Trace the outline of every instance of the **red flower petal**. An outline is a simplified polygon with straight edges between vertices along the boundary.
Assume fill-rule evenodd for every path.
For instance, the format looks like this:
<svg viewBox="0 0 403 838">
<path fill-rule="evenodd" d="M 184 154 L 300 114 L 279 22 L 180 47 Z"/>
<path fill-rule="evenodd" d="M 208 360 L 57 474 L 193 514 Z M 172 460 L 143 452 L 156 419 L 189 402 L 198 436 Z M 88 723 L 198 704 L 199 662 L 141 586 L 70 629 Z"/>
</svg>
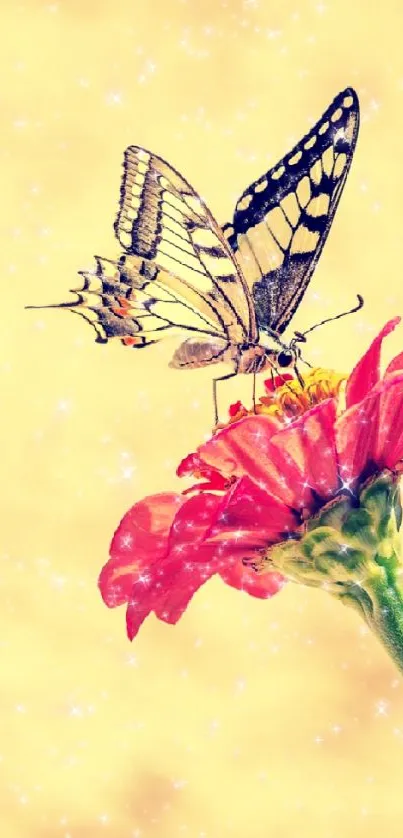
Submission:
<svg viewBox="0 0 403 838">
<path fill-rule="evenodd" d="M 336 437 L 341 473 L 346 480 L 351 480 L 354 488 L 359 477 L 362 481 L 375 471 L 384 468 L 395 469 L 403 455 L 403 374 L 394 374 L 383 380 L 364 401 L 355 405 L 339 418 L 336 425 Z"/>
<path fill-rule="evenodd" d="M 179 477 L 193 476 L 199 479 L 207 478 L 205 483 L 192 485 L 182 493 L 187 494 L 194 491 L 208 490 L 217 491 L 224 491 L 228 486 L 228 480 L 215 468 L 210 466 L 205 462 L 200 457 L 197 453 L 192 453 L 183 459 L 179 465 L 176 472 Z"/>
<path fill-rule="evenodd" d="M 194 476 L 196 472 L 199 472 L 202 465 L 202 461 L 197 455 L 192 453 L 185 457 L 180 463 L 177 468 L 176 473 L 178 477 L 187 476 Z"/>
<path fill-rule="evenodd" d="M 381 469 L 385 467 L 393 470 L 398 466 L 403 457 L 403 373 L 393 375 L 393 380 L 385 380 L 383 389 L 379 397 L 379 426 L 376 453 L 376 461 Z"/>
<path fill-rule="evenodd" d="M 271 597 L 282 589 L 287 582 L 279 573 L 273 572 L 260 575 L 248 567 L 243 566 L 240 561 L 220 573 L 221 578 L 229 585 L 248 594 L 261 599 L 267 599 Z"/>
<path fill-rule="evenodd" d="M 259 576 L 250 568 L 244 566 L 242 562 L 244 558 L 256 559 L 260 557 L 262 549 L 266 549 L 269 545 L 295 532 L 300 522 L 293 512 L 276 499 L 271 497 L 248 477 L 242 477 L 217 507 L 211 524 L 198 548 L 198 555 L 211 564 L 226 583 L 259 598 L 268 598 L 281 589 L 285 581 L 279 573 L 270 573 Z"/>
<path fill-rule="evenodd" d="M 287 482 L 291 479 L 296 498 L 295 507 L 313 511 L 317 506 L 318 498 L 325 500 L 332 496 L 337 490 L 339 483 L 334 427 L 336 416 L 336 402 L 333 398 L 321 402 L 284 429 L 275 434 L 271 439 L 268 453 L 274 466 L 285 476 Z"/>
<path fill-rule="evenodd" d="M 154 566 L 151 576 L 150 587 L 146 590 L 136 584 L 133 588 L 132 595 L 128 604 L 126 619 L 128 637 L 132 640 L 137 633 L 144 619 L 153 611 L 159 619 L 171 624 L 175 624 L 183 614 L 194 594 L 215 571 L 208 572 L 202 564 L 194 568 L 190 562 L 184 562 L 182 558 L 169 559 L 160 566 Z"/>
<path fill-rule="evenodd" d="M 151 568 L 147 585 L 134 583 L 128 605 L 126 617 L 127 632 L 130 640 L 135 637 L 145 618 L 153 611 L 159 619 L 174 625 L 180 618 L 195 593 L 215 571 L 207 572 L 202 563 L 194 568 L 190 562 L 185 562 L 182 557 L 174 559 L 170 558 L 160 565 L 155 565 Z"/>
<path fill-rule="evenodd" d="M 278 499 L 270 495 L 260 487 L 247 475 L 238 480 L 234 486 L 222 500 L 221 505 L 217 506 L 215 516 L 205 535 L 205 543 L 209 545 L 220 544 L 220 555 L 227 558 L 255 556 L 264 548 L 291 533 L 295 532 L 300 523 L 299 517 Z"/>
<path fill-rule="evenodd" d="M 236 588 L 242 588 L 257 597 L 266 598 L 280 589 L 282 580 L 279 574 L 274 574 L 274 578 L 270 580 L 271 574 L 259 576 L 241 564 L 244 557 L 260 557 L 261 550 L 287 532 L 294 531 L 298 523 L 293 513 L 278 501 L 270 497 L 247 478 L 243 478 L 223 497 L 200 495 L 189 500 L 179 511 L 172 526 L 169 540 L 168 567 L 179 555 L 182 565 L 176 568 L 175 577 L 170 575 L 169 585 L 158 609 L 154 608 L 159 618 L 175 623 L 185 609 L 195 591 L 214 574 L 219 573 L 225 582 Z"/>
<path fill-rule="evenodd" d="M 289 374 L 285 373 L 279 376 L 275 376 L 274 378 L 265 379 L 263 383 L 267 392 L 271 394 L 277 389 L 282 386 L 286 381 L 293 380 L 294 377 Z"/>
<path fill-rule="evenodd" d="M 359 402 L 367 396 L 370 391 L 378 382 L 380 378 L 380 360 L 382 343 L 385 337 L 393 331 L 400 322 L 401 318 L 397 317 L 388 321 L 376 338 L 373 341 L 367 351 L 355 367 L 349 377 L 346 386 L 346 404 L 347 408 Z"/>
<path fill-rule="evenodd" d="M 240 400 L 235 403 L 231 405 L 230 406 L 228 410 L 229 416 L 230 418 L 234 418 L 236 416 L 241 412 L 241 413 L 245 414 L 247 413 L 246 409 Z"/>
<path fill-rule="evenodd" d="M 181 496 L 176 496 L 176 508 L 172 502 L 169 510 L 169 497 L 162 495 L 147 498 L 131 510 L 124 518 L 111 545 L 111 558 L 101 573 L 100 586 L 104 599 L 110 607 L 128 601 L 126 620 L 128 636 L 133 639 L 145 618 L 152 611 L 166 622 L 175 623 L 182 615 L 193 595 L 204 582 L 217 571 L 217 567 L 207 561 L 211 555 L 211 550 L 205 555 L 200 548 L 200 543 L 210 524 L 216 509 L 222 502 L 222 498 L 214 495 L 203 494 L 186 500 Z M 125 534 L 129 527 L 134 545 L 138 542 L 138 506 L 144 507 L 151 512 L 150 523 L 156 522 L 147 548 L 145 542 L 140 569 L 136 554 L 116 555 L 116 539 L 120 529 Z M 159 503 L 162 499 L 165 516 L 163 533 L 160 528 Z M 152 541 L 158 529 L 158 542 Z"/>
<path fill-rule="evenodd" d="M 198 452 L 205 461 L 217 469 L 228 478 L 248 475 L 267 492 L 274 495 L 289 507 L 296 506 L 298 495 L 298 489 L 293 484 L 293 479 L 296 475 L 289 469 L 287 474 L 278 470 L 272 460 L 270 441 L 273 435 L 279 431 L 283 426 L 276 418 L 264 415 L 250 415 L 218 432 L 213 438 L 199 448 Z"/>
<path fill-rule="evenodd" d="M 224 497 L 205 493 L 188 499 L 175 495 L 159 495 L 147 498 L 134 506 L 124 517 L 112 541 L 111 558 L 101 572 L 99 584 L 104 601 L 111 607 L 128 602 L 126 621 L 128 636 L 133 639 L 147 615 L 152 611 L 162 620 L 172 623 L 177 622 L 194 594 L 212 575 L 219 573 L 228 584 L 261 598 L 269 597 L 281 587 L 282 580 L 279 574 L 258 576 L 249 568 L 242 567 L 243 557 L 258 557 L 261 550 L 287 532 L 294 531 L 298 523 L 293 513 L 277 500 L 270 497 L 248 478 L 244 478 Z"/>
<path fill-rule="evenodd" d="M 385 372 L 385 376 L 393 373 L 403 371 L 403 353 L 398 354 L 389 364 Z"/>
<path fill-rule="evenodd" d="M 160 560 L 166 553 L 170 528 L 175 515 L 185 499 L 179 495 L 172 493 L 165 493 L 146 498 L 133 506 L 124 516 L 113 537 L 110 549 L 110 559 L 101 571 L 98 584 L 104 601 L 108 607 L 114 607 L 125 602 L 131 593 L 134 581 L 139 581 L 144 586 L 151 562 Z"/>
<path fill-rule="evenodd" d="M 247 475 L 257 484 L 288 507 L 299 509 L 303 506 L 310 508 L 316 505 L 315 495 L 325 498 L 337 490 L 338 483 L 337 462 L 333 428 L 336 416 L 335 400 L 330 399 L 320 403 L 286 428 L 274 418 L 263 416 L 250 416 L 216 434 L 214 438 L 201 447 L 199 451 L 203 458 L 226 474 Z"/>
</svg>

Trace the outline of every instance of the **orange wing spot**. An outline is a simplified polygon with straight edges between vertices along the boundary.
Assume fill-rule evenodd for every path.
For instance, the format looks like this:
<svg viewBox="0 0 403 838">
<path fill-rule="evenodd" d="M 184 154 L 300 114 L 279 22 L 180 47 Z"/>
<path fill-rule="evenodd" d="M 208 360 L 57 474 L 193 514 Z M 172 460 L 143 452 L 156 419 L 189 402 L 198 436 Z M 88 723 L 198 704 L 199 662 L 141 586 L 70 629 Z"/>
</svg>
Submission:
<svg viewBox="0 0 403 838">
<path fill-rule="evenodd" d="M 141 343 L 141 338 L 135 337 L 127 336 L 123 338 L 122 339 L 122 343 L 127 346 L 132 346 L 137 345 Z"/>
<path fill-rule="evenodd" d="M 112 307 L 111 310 L 115 315 L 122 317 L 126 317 L 128 316 L 128 312 L 126 308 L 120 307 Z"/>
<path fill-rule="evenodd" d="M 119 304 L 118 306 L 112 306 L 111 311 L 118 316 L 123 317 L 130 316 L 131 309 L 132 307 L 129 301 L 124 297 L 116 297 Z"/>
</svg>

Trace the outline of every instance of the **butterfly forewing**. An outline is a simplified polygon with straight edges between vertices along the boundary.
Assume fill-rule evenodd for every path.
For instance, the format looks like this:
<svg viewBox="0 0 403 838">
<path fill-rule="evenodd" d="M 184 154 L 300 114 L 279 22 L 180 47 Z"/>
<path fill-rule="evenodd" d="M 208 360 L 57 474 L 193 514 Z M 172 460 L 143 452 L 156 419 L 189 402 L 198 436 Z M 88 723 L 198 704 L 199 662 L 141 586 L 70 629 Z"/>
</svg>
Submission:
<svg viewBox="0 0 403 838">
<path fill-rule="evenodd" d="M 316 125 L 281 161 L 247 189 L 237 203 L 232 223 L 224 226 L 223 231 L 232 249 L 253 296 L 258 328 L 282 333 L 293 316 L 306 289 L 320 255 L 331 225 L 352 160 L 359 128 L 359 106 L 357 96 L 351 88 L 338 95 Z"/>
<path fill-rule="evenodd" d="M 143 261 L 157 270 L 153 281 L 159 286 L 168 288 L 179 304 L 184 301 L 199 312 L 215 325 L 214 332 L 220 331 L 233 343 L 256 339 L 257 335 L 254 310 L 248 290 L 232 252 L 220 228 L 200 197 L 176 170 L 160 158 L 138 147 L 130 146 L 125 153 L 120 205 L 115 225 L 116 235 L 126 254 L 124 262 L 134 288 L 141 280 L 138 271 L 138 260 Z M 172 316 L 180 326 L 179 310 L 176 317 Z"/>
</svg>

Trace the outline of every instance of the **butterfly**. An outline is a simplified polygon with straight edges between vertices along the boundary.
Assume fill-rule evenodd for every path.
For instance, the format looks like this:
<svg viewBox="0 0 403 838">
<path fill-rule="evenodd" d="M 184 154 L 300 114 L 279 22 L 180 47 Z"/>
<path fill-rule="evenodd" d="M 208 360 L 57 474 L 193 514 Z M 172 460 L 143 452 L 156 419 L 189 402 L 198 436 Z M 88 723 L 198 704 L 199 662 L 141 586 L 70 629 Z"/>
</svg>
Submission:
<svg viewBox="0 0 403 838">
<path fill-rule="evenodd" d="M 144 348 L 180 330 L 188 334 L 175 352 L 169 366 L 179 369 L 190 369 L 227 361 L 234 367 L 231 373 L 214 380 L 215 421 L 218 421 L 216 382 L 240 373 L 255 373 L 271 368 L 295 367 L 301 352 L 297 344 L 306 334 L 297 333 L 288 345 L 281 337 L 299 306 L 326 241 L 352 161 L 359 128 L 359 103 L 355 91 L 349 87 L 338 95 L 309 133 L 277 164 L 246 189 L 237 202 L 232 221 L 221 228 L 200 196 L 176 169 L 160 157 L 140 147 L 132 145 L 125 150 L 119 208 L 113 229 L 122 252 L 116 261 L 95 256 L 95 271 L 82 271 L 83 286 L 74 292 L 78 299 L 50 307 L 64 307 L 84 317 L 95 327 L 98 343 L 118 337 L 125 346 Z"/>
</svg>

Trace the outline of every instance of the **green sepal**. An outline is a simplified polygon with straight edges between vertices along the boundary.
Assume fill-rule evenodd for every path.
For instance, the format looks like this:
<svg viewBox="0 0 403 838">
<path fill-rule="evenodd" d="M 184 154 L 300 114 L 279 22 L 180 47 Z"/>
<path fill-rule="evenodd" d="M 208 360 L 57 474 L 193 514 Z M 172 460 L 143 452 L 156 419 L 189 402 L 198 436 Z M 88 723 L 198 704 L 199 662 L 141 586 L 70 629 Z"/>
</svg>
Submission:
<svg viewBox="0 0 403 838">
<path fill-rule="evenodd" d="M 403 671 L 403 592 L 400 584 L 403 579 L 403 565 L 399 532 L 402 521 L 402 509 L 397 475 L 386 470 L 364 483 L 358 496 L 342 494 L 335 498 L 307 521 L 303 532 L 296 537 L 272 546 L 267 552 L 259 567 L 260 572 L 276 570 L 292 581 L 309 586 L 320 587 L 359 612 L 383 643 Z"/>
</svg>

